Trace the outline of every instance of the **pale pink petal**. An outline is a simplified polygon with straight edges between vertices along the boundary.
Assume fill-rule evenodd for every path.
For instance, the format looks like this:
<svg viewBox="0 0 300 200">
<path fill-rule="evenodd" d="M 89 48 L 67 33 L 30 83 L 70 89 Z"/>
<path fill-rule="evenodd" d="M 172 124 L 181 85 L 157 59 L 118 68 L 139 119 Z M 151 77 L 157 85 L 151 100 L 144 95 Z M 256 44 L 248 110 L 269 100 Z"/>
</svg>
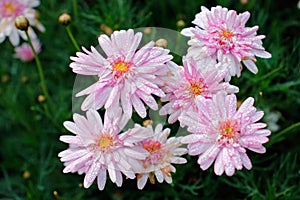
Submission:
<svg viewBox="0 0 300 200">
<path fill-rule="evenodd" d="M 67 121 L 63 123 L 64 127 L 71 132 L 75 134 L 77 134 L 78 130 L 76 124 L 72 122 L 68 121 Z"/>
<path fill-rule="evenodd" d="M 73 136 L 64 135 L 59 137 L 60 141 L 71 144 L 81 144 L 81 141 L 79 137 Z"/>
<path fill-rule="evenodd" d="M 248 59 L 249 60 L 243 60 L 243 62 L 249 70 L 250 71 L 255 74 L 258 72 L 258 68 L 257 67 L 253 61 Z"/>
<path fill-rule="evenodd" d="M 99 163 L 95 162 L 90 166 L 90 167 L 85 176 L 83 184 L 85 188 L 89 188 L 97 176 L 99 172 L 101 165 Z"/>
<path fill-rule="evenodd" d="M 118 102 L 120 98 L 120 91 L 119 86 L 114 86 L 116 87 L 113 87 L 107 100 L 106 101 L 104 108 L 106 109 L 110 107 L 111 107 L 111 106 L 114 102 Z"/>
<path fill-rule="evenodd" d="M 156 178 L 160 184 L 161 183 L 162 183 L 164 179 L 163 176 L 163 174 L 161 170 L 158 170 L 154 171 Z"/>
<path fill-rule="evenodd" d="M 230 156 L 227 148 L 224 148 L 223 151 L 223 160 L 224 164 L 225 172 L 227 176 L 232 176 L 234 174 L 235 170 L 235 168 L 231 160 L 231 156 Z"/>
<path fill-rule="evenodd" d="M 120 186 L 121 188 L 123 181 L 122 175 L 120 171 L 116 171 L 116 184 L 119 188 Z"/>
<path fill-rule="evenodd" d="M 221 175 L 223 174 L 225 169 L 224 168 L 223 156 L 223 152 L 222 149 L 216 159 L 215 163 L 214 164 L 214 170 L 215 174 L 220 176 Z"/>
<path fill-rule="evenodd" d="M 140 116 L 143 118 L 145 118 L 147 114 L 146 111 L 146 109 L 142 101 L 135 95 L 133 95 L 131 99 L 132 103 L 133 106 L 136 111 L 139 115 Z"/>
<path fill-rule="evenodd" d="M 199 156 L 198 161 L 197 161 L 200 166 L 202 170 L 205 170 L 209 168 L 214 161 L 218 154 L 220 150 L 219 147 L 215 146 L 213 146 L 210 148 L 202 154 Z"/>
<path fill-rule="evenodd" d="M 146 184 L 148 179 L 148 175 L 147 174 L 143 174 L 142 176 L 138 178 L 137 183 L 137 185 L 138 189 L 142 190 Z"/>
<path fill-rule="evenodd" d="M 93 132 L 94 131 L 96 132 L 98 131 L 102 129 L 103 129 L 103 125 L 101 117 L 97 111 L 95 110 L 89 110 L 86 112 L 87 118 L 87 119 L 90 123 L 95 125 L 94 128 Z"/>
<path fill-rule="evenodd" d="M 97 182 L 98 188 L 99 190 L 103 190 L 105 186 L 106 182 L 107 175 L 106 174 L 106 169 L 101 169 L 100 168 L 99 173 L 97 177 Z"/>
<path fill-rule="evenodd" d="M 242 162 L 244 167 L 249 170 L 252 168 L 252 165 L 250 160 L 246 153 L 240 153 L 241 159 Z"/>
</svg>

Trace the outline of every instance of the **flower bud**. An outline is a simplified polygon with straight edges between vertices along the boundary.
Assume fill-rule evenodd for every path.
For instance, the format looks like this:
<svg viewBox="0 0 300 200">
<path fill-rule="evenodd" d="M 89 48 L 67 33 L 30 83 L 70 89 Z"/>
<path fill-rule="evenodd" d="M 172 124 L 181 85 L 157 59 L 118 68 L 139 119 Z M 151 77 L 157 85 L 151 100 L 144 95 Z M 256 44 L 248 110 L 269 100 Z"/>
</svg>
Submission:
<svg viewBox="0 0 300 200">
<path fill-rule="evenodd" d="M 58 193 L 55 189 L 53 192 L 54 197 L 57 197 L 58 195 Z"/>
<path fill-rule="evenodd" d="M 104 24 L 101 24 L 100 27 L 104 32 L 105 34 L 110 35 L 113 33 L 112 27 L 111 29 L 109 26 L 108 26 Z"/>
<path fill-rule="evenodd" d="M 243 6 L 244 5 L 248 4 L 248 0 L 240 0 L 240 2 Z"/>
<path fill-rule="evenodd" d="M 26 179 L 30 178 L 31 175 L 29 171 L 25 170 L 27 171 L 24 171 L 23 175 L 22 175 L 24 179 Z"/>
<path fill-rule="evenodd" d="M 145 33 L 143 34 L 150 35 L 152 31 L 153 30 L 149 27 L 146 27 L 143 32 Z"/>
<path fill-rule="evenodd" d="M 46 99 L 44 95 L 39 95 L 37 98 L 38 102 L 41 103 L 45 101 Z"/>
<path fill-rule="evenodd" d="M 168 44 L 166 39 L 161 38 L 159 39 L 155 42 L 155 46 L 165 48 L 167 47 L 167 43 Z"/>
<path fill-rule="evenodd" d="M 22 76 L 21 78 L 21 82 L 25 84 L 26 83 L 28 82 L 28 77 L 26 76 Z"/>
<path fill-rule="evenodd" d="M 15 24 L 16 28 L 23 31 L 27 31 L 29 26 L 29 22 L 27 18 L 26 17 L 21 15 L 22 16 L 17 16 L 15 20 Z"/>
<path fill-rule="evenodd" d="M 148 119 L 144 121 L 143 122 L 143 126 L 145 127 L 149 125 L 152 125 L 153 123 L 153 121 L 149 119 Z"/>
<path fill-rule="evenodd" d="M 8 75 L 2 75 L 1 78 L 1 82 L 4 83 L 8 82 L 10 78 L 9 77 Z"/>
<path fill-rule="evenodd" d="M 179 27 L 181 27 L 185 26 L 185 22 L 182 20 L 178 20 L 180 21 L 177 21 L 176 25 Z"/>
<path fill-rule="evenodd" d="M 69 25 L 71 21 L 71 16 L 69 14 L 65 13 L 64 13 L 60 15 L 58 20 L 60 24 L 64 25 L 65 26 Z"/>
</svg>

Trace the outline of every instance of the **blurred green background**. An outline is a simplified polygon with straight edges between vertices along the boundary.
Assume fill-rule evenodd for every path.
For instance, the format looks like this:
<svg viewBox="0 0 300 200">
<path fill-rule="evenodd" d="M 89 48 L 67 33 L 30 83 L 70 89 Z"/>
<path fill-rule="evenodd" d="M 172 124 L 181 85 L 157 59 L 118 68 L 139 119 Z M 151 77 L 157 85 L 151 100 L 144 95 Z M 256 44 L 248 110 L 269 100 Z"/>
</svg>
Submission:
<svg viewBox="0 0 300 200">
<path fill-rule="evenodd" d="M 47 85 L 54 102 L 51 118 L 47 118 L 44 109 L 47 102 L 39 102 L 38 97 L 42 92 L 36 67 L 34 62 L 25 63 L 13 58 L 14 48 L 7 40 L 1 44 L 0 74 L 1 78 L 0 87 L 0 199 L 111 199 L 196 199 L 261 199 L 300 199 L 300 94 L 300 11 L 297 7 L 298 0 L 279 1 L 265 0 L 251 0 L 247 1 L 231 0 L 224 1 L 194 0 L 187 1 L 177 0 L 170 1 L 154 0 L 150 1 L 110 0 L 70 0 L 66 1 L 54 0 L 43 0 L 38 8 L 41 23 L 46 27 L 46 33 L 37 33 L 42 45 L 42 51 L 39 55 L 43 66 Z M 183 28 L 193 26 L 191 22 L 202 5 L 209 7 L 220 5 L 242 12 L 249 11 L 252 15 L 246 26 L 259 25 L 258 34 L 266 35 L 263 46 L 273 55 L 269 60 L 258 59 L 257 64 L 259 72 L 255 75 L 244 69 L 241 77 L 232 79 L 233 84 L 240 87 L 240 91 L 237 95 L 241 101 L 252 95 L 256 101 L 255 106 L 265 111 L 264 120 L 273 131 L 267 146 L 267 154 L 260 155 L 248 152 L 254 167 L 250 172 L 245 169 L 239 171 L 232 177 L 223 176 L 219 177 L 214 174 L 212 169 L 203 172 L 196 163 L 197 157 L 188 157 L 188 164 L 176 166 L 177 172 L 173 176 L 173 183 L 169 185 L 165 183 L 152 185 L 148 183 L 142 192 L 137 189 L 135 180 L 125 180 L 121 189 L 108 181 L 105 190 L 100 193 L 95 183 L 88 189 L 82 188 L 83 175 L 62 173 L 63 165 L 56 155 L 68 146 L 58 140 L 60 135 L 69 134 L 61 124 L 72 117 L 72 90 L 76 75 L 69 68 L 70 61 L 69 57 L 75 55 L 76 51 L 69 38 L 64 27 L 58 23 L 58 16 L 64 12 L 70 13 L 73 19 L 70 27 L 79 45 L 88 48 L 92 45 L 97 46 L 97 35 L 104 33 L 109 33 L 114 30 L 144 27 L 161 27 L 179 31 Z M 180 58 L 175 60 L 180 62 Z"/>
</svg>

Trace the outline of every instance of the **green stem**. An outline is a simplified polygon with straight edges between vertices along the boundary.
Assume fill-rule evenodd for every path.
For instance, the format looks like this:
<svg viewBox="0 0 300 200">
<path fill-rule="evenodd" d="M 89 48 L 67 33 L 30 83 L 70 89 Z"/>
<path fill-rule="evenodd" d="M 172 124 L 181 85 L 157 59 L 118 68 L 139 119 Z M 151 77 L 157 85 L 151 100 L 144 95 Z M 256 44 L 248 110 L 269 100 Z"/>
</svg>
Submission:
<svg viewBox="0 0 300 200">
<path fill-rule="evenodd" d="M 73 9 L 75 21 L 79 20 L 78 19 L 78 11 L 77 4 L 77 0 L 73 0 Z"/>
<path fill-rule="evenodd" d="M 284 66 L 285 65 L 283 65 L 279 66 L 278 68 L 276 68 L 270 72 L 264 75 L 259 78 L 254 80 L 256 82 L 260 82 L 258 81 L 264 80 L 270 76 L 276 73 L 281 70 Z"/>
<path fill-rule="evenodd" d="M 41 83 L 41 87 L 43 92 L 45 96 L 47 101 L 49 101 L 49 103 L 52 103 L 52 101 L 49 94 L 46 86 L 45 81 L 44 75 L 41 63 L 39 58 L 34 48 L 30 37 L 27 31 L 25 31 L 27 38 L 28 38 L 28 42 L 33 52 L 37 67 Z M 48 117 L 50 116 L 49 111 L 48 109 L 45 109 L 46 114 Z"/>
<path fill-rule="evenodd" d="M 71 31 L 70 26 L 66 26 L 66 30 L 69 36 L 69 37 L 71 40 L 73 44 L 77 51 L 80 51 L 80 49 Z"/>
<path fill-rule="evenodd" d="M 290 126 L 281 131 L 272 137 L 271 136 L 271 140 L 269 144 L 268 142 L 268 146 L 270 146 L 275 143 L 281 141 L 283 136 L 287 133 L 294 129 L 298 127 L 300 127 L 300 122 L 296 122 L 298 123 L 293 124 Z"/>
</svg>

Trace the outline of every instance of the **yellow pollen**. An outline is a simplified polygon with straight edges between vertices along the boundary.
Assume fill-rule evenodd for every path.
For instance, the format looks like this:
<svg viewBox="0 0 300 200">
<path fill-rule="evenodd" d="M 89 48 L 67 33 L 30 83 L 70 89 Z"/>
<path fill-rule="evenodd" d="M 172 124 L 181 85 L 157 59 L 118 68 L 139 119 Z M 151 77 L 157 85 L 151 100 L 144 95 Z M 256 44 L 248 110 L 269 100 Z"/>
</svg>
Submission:
<svg viewBox="0 0 300 200">
<path fill-rule="evenodd" d="M 148 152 L 153 153 L 154 153 L 160 150 L 161 148 L 161 144 L 157 141 L 153 141 L 149 140 L 143 143 L 144 150 L 145 148 Z"/>
<path fill-rule="evenodd" d="M 238 129 L 238 125 L 236 121 L 228 120 L 226 121 L 221 123 L 220 125 L 220 129 L 221 137 L 224 139 L 232 139 L 236 141 L 239 138 L 240 134 L 240 133 Z"/>
<path fill-rule="evenodd" d="M 102 136 L 98 142 L 98 146 L 102 148 L 106 148 L 110 147 L 113 143 L 113 138 L 109 135 L 106 135 Z"/>
<path fill-rule="evenodd" d="M 122 61 L 118 61 L 120 62 L 116 62 L 113 66 L 113 71 L 114 71 L 118 74 L 116 75 L 120 75 L 127 72 L 129 70 L 130 64 Z"/>
<path fill-rule="evenodd" d="M 229 39 L 235 35 L 230 31 L 228 30 L 223 30 L 220 35 L 222 37 L 226 37 L 224 38 Z"/>
<path fill-rule="evenodd" d="M 199 95 L 204 92 L 204 88 L 198 86 L 200 85 L 196 84 L 198 85 L 194 84 L 192 86 L 191 84 L 191 89 L 192 89 L 195 95 Z"/>
<path fill-rule="evenodd" d="M 11 14 L 13 14 L 17 9 L 14 4 L 10 3 L 6 4 L 4 6 L 7 12 Z"/>
<path fill-rule="evenodd" d="M 201 95 L 205 90 L 206 86 L 200 79 L 200 82 L 194 82 L 190 83 L 190 87 L 191 91 L 190 91 L 192 94 L 192 96 L 196 96 Z"/>
</svg>

